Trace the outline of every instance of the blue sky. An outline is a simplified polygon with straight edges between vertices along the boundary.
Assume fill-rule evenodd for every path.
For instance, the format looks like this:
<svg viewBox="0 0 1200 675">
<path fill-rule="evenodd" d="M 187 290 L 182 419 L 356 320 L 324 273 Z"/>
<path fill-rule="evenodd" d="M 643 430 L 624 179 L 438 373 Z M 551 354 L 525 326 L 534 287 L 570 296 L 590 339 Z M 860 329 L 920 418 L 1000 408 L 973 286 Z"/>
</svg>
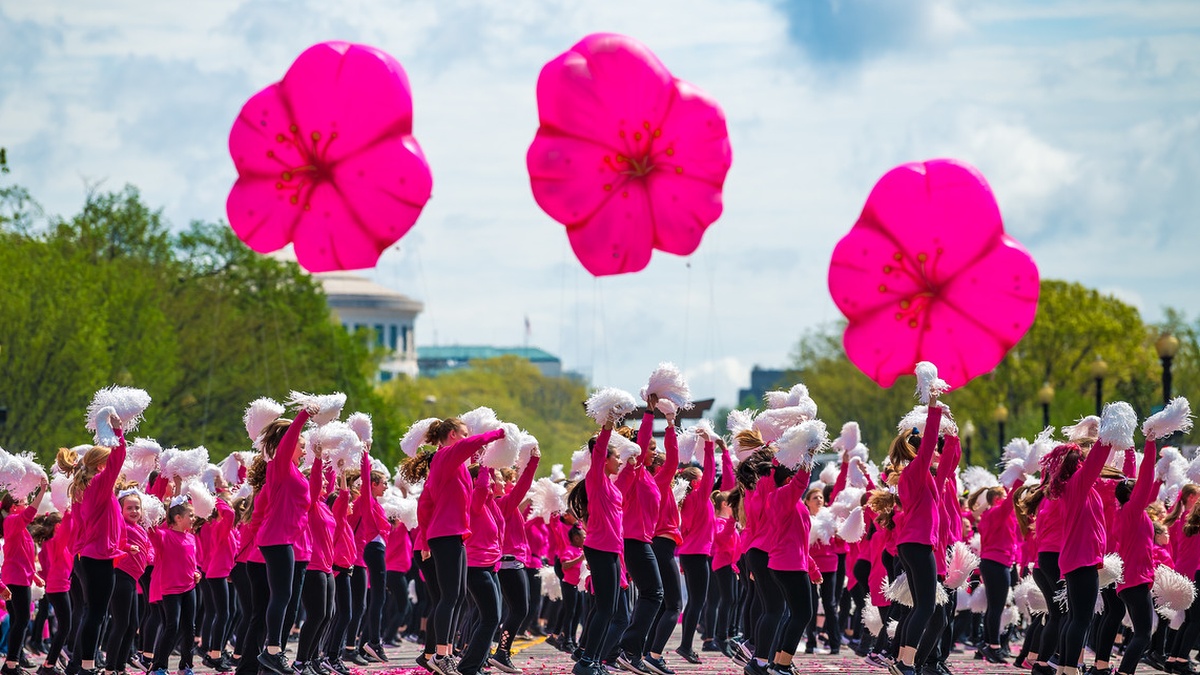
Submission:
<svg viewBox="0 0 1200 675">
<path fill-rule="evenodd" d="M 132 183 L 175 224 L 224 218 L 224 201 L 235 175 L 226 144 L 230 126 L 247 97 L 279 78 L 304 47 L 330 38 L 362 42 L 387 50 L 406 66 L 415 94 L 415 131 L 434 169 L 434 196 L 418 223 L 371 275 L 428 304 L 416 327 L 418 343 L 522 344 L 526 315 L 534 328 L 531 343 L 563 356 L 566 367 L 588 372 L 596 383 L 635 389 L 659 360 L 674 360 L 691 375 L 695 392 L 730 404 L 753 364 L 781 367 L 804 329 L 838 317 L 824 279 L 832 246 L 854 224 L 870 187 L 887 169 L 904 162 L 950 155 L 978 166 L 994 187 L 1009 231 L 1033 253 L 1045 277 L 1070 279 L 1116 294 L 1156 320 L 1165 304 L 1200 315 L 1195 265 L 1200 245 L 1200 2 L 1181 1 L 731 0 L 626 1 L 436 0 L 357 2 L 207 0 L 202 3 L 44 0 L 0 3 L 0 145 L 8 147 L 12 179 L 28 187 L 51 213 L 75 213 L 90 182 L 114 189 Z M 689 260 L 658 253 L 643 273 L 595 280 L 576 263 L 561 227 L 540 212 L 529 192 L 523 157 L 538 124 L 533 90 L 540 67 L 589 32 L 624 32 L 648 44 L 675 74 L 714 94 L 726 111 L 735 158 L 725 191 L 726 211 Z"/>
</svg>

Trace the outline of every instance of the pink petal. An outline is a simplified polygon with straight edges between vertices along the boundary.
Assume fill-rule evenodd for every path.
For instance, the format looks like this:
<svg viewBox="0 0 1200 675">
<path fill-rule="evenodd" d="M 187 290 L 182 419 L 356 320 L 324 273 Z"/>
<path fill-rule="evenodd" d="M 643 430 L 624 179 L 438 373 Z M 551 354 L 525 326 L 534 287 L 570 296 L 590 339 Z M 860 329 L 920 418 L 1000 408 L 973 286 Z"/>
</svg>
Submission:
<svg viewBox="0 0 1200 675">
<path fill-rule="evenodd" d="M 388 54 L 368 46 L 341 42 L 327 42 L 310 47 L 297 58 L 280 83 L 281 95 L 288 104 L 301 136 L 306 142 L 329 143 L 323 155 L 328 162 L 336 162 L 386 137 L 409 135 L 412 129 L 412 102 L 409 82 L 401 65 Z M 320 135 L 316 141 L 312 141 L 314 133 Z M 329 140 L 332 133 L 337 133 L 336 139 Z"/>
<path fill-rule="evenodd" d="M 569 226 L 586 221 L 625 184 L 626 178 L 614 170 L 615 151 L 592 142 L 560 134 L 552 130 L 542 129 L 538 133 L 527 154 L 527 165 L 531 180 L 531 187 L 536 201 L 545 212 L 557 221 Z"/>
<path fill-rule="evenodd" d="M 260 253 L 270 253 L 283 247 L 292 240 L 293 232 L 302 213 L 301 207 L 289 203 L 291 193 L 276 189 L 276 180 L 272 178 L 261 178 L 247 177 L 238 179 L 227 198 L 226 209 L 230 224 L 237 236 L 252 249 Z"/>
<path fill-rule="evenodd" d="M 665 172 L 675 172 L 682 167 L 682 174 L 692 179 L 706 181 L 720 191 L 731 165 L 732 155 L 725 118 L 720 106 L 704 92 L 685 82 L 677 81 L 678 91 L 668 114 L 661 124 L 661 134 L 653 141 L 655 165 Z"/>
<path fill-rule="evenodd" d="M 909 265 L 909 258 L 895 247 L 894 240 L 881 230 L 856 226 L 836 245 L 828 276 L 828 283 L 833 301 L 851 322 L 880 311 L 892 313 L 907 309 L 900 304 L 929 288 Z"/>
<path fill-rule="evenodd" d="M 649 206 L 646 193 L 641 183 L 630 183 L 597 211 L 586 223 L 568 229 L 569 238 L 576 256 L 588 271 L 596 276 L 600 276 L 640 271 L 650 262 L 652 246 L 652 231 L 645 221 Z"/>
<path fill-rule="evenodd" d="M 686 174 L 676 175 L 655 172 L 645 179 L 649 194 L 655 248 L 677 255 L 689 255 L 696 250 L 707 227 L 720 216 L 723 206 L 721 189 L 701 180 L 689 179 Z"/>
<path fill-rule="evenodd" d="M 280 142 L 279 134 L 286 131 L 291 123 L 289 113 L 284 102 L 280 97 L 278 85 L 271 85 L 254 95 L 243 107 L 231 131 L 229 141 L 230 152 L 240 176 L 252 175 L 277 179 L 284 170 L 304 163 L 301 155 L 291 143 Z"/>
<path fill-rule="evenodd" d="M 330 184 L 321 184 L 314 189 L 309 202 L 312 208 L 304 212 L 304 216 L 297 225 L 294 238 L 295 250 L 298 262 L 310 272 L 368 268 L 376 264 L 379 256 L 387 246 L 374 238 L 358 223 L 344 200 Z"/>
<path fill-rule="evenodd" d="M 381 251 L 400 239 L 412 227 L 431 194 L 432 180 L 428 165 L 415 139 L 408 137 L 390 138 L 336 165 L 332 178 L 353 222 L 339 225 L 339 229 L 355 226 L 377 242 Z"/>
</svg>

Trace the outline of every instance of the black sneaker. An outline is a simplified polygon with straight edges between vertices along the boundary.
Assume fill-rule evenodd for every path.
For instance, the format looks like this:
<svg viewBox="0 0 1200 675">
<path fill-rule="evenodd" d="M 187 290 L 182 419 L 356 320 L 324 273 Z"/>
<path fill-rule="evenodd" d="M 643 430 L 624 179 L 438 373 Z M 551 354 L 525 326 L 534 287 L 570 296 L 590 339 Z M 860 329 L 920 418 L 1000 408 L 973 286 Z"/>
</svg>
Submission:
<svg viewBox="0 0 1200 675">
<path fill-rule="evenodd" d="M 319 675 L 330 675 L 334 672 L 327 666 L 324 660 L 318 660 L 311 662 L 312 670 Z"/>
<path fill-rule="evenodd" d="M 65 675 L 65 671 L 57 666 L 49 667 L 43 665 L 38 668 L 36 672 L 37 675 Z"/>
<path fill-rule="evenodd" d="M 675 653 L 689 663 L 694 664 L 700 664 L 701 660 L 698 654 L 693 650 L 684 651 L 681 646 L 675 650 Z"/>
<path fill-rule="evenodd" d="M 433 671 L 442 675 L 460 675 L 454 657 L 450 655 L 436 655 L 429 663 Z"/>
<path fill-rule="evenodd" d="M 365 650 L 365 646 L 359 646 L 355 651 L 361 659 L 367 662 L 367 664 L 376 663 L 380 662 L 380 660 Z"/>
<path fill-rule="evenodd" d="M 723 652 L 722 647 L 714 640 L 703 640 L 701 652 Z"/>
<path fill-rule="evenodd" d="M 675 675 L 675 671 L 668 666 L 663 658 L 656 658 L 649 654 L 643 655 L 643 667 L 654 673 L 661 675 Z"/>
<path fill-rule="evenodd" d="M 652 675 L 652 671 L 650 671 L 643 661 L 641 657 L 628 655 L 622 651 L 618 656 L 616 661 L 618 666 L 623 669 L 636 675 Z"/>
<path fill-rule="evenodd" d="M 382 644 L 378 643 L 368 643 L 363 646 L 362 649 L 368 657 L 372 657 L 383 663 L 388 663 L 389 661 L 384 651 Z"/>
<path fill-rule="evenodd" d="M 326 658 L 326 664 L 331 670 L 339 675 L 351 675 L 349 668 L 347 668 L 342 660 L 338 658 Z"/>
<path fill-rule="evenodd" d="M 488 663 L 504 673 L 519 674 L 524 672 L 512 663 L 510 653 L 498 650 L 488 658 Z"/>
<path fill-rule="evenodd" d="M 271 654 L 265 650 L 259 653 L 257 660 L 264 669 L 279 675 L 296 675 L 282 651 L 275 654 Z"/>
<path fill-rule="evenodd" d="M 10 668 L 6 665 L 0 666 L 0 675 L 28 675 L 28 672 L 24 670 L 22 666 L 19 663 L 17 666 Z"/>
<path fill-rule="evenodd" d="M 344 662 L 349 662 L 361 666 L 369 665 L 369 662 L 359 653 L 357 649 L 351 648 L 344 648 L 340 659 Z"/>
<path fill-rule="evenodd" d="M 766 666 L 758 664 L 756 660 L 752 659 L 743 666 L 743 675 L 770 675 L 770 674 Z"/>
</svg>

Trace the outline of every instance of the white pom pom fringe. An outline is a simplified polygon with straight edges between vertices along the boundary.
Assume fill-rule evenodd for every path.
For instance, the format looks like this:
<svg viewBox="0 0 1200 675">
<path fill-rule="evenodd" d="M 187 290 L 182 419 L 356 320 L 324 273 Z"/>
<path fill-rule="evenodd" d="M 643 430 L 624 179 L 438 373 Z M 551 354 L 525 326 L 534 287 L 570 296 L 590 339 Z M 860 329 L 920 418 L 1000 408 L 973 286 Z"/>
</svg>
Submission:
<svg viewBox="0 0 1200 675">
<path fill-rule="evenodd" d="M 1142 426 L 1143 433 L 1148 440 L 1154 440 L 1167 437 L 1177 432 L 1186 433 L 1190 432 L 1193 426 L 1193 421 L 1188 400 L 1183 397 L 1176 397 L 1169 402 L 1163 410 L 1146 419 Z"/>
<path fill-rule="evenodd" d="M 403 436 L 400 442 L 400 446 L 403 453 L 409 457 L 414 457 L 421 446 L 425 445 L 425 438 L 430 428 L 436 423 L 440 421 L 436 418 L 427 418 L 414 423 Z"/>
<path fill-rule="evenodd" d="M 185 481 L 181 486 L 182 494 L 186 495 L 190 500 L 196 516 L 203 519 L 209 518 L 215 510 L 215 498 L 211 492 L 197 479 L 193 478 Z"/>
<path fill-rule="evenodd" d="M 832 485 L 836 483 L 839 474 L 840 465 L 835 462 L 827 462 L 820 472 L 819 477 L 820 480 L 827 485 Z"/>
<path fill-rule="evenodd" d="M 1104 408 L 1099 429 L 1099 441 L 1111 446 L 1115 450 L 1123 450 L 1134 446 L 1133 435 L 1137 425 L 1136 413 L 1128 403 L 1121 401 L 1107 404 Z"/>
<path fill-rule="evenodd" d="M 64 474 L 56 473 L 51 481 L 50 493 L 51 499 L 55 509 L 61 513 L 65 513 L 70 506 L 69 489 L 71 478 Z"/>
<path fill-rule="evenodd" d="M 373 427 L 370 415 L 362 412 L 356 412 L 347 417 L 347 424 L 354 432 L 364 444 L 372 441 Z"/>
<path fill-rule="evenodd" d="M 830 544 L 837 532 L 838 521 L 836 517 L 828 507 L 822 507 L 815 516 L 812 517 L 810 531 L 810 544 Z"/>
<path fill-rule="evenodd" d="M 679 409 L 687 410 L 693 407 L 690 389 L 684 377 L 678 367 L 674 363 L 663 362 L 650 375 L 647 385 L 642 388 L 640 392 L 642 400 L 648 400 L 651 394 L 656 394 L 661 399 L 669 400 Z M 668 413 L 664 410 L 664 414 Z"/>
<path fill-rule="evenodd" d="M 828 446 L 829 441 L 824 422 L 820 420 L 809 420 L 795 426 L 788 428 L 778 440 L 776 459 L 781 465 L 794 469 L 807 468 L 811 467 L 814 455 Z"/>
<path fill-rule="evenodd" d="M 258 447 L 258 440 L 263 430 L 269 424 L 282 416 L 285 410 L 282 405 L 270 398 L 262 397 L 252 402 L 247 408 L 244 414 L 243 420 L 249 439 Z"/>
<path fill-rule="evenodd" d="M 571 472 L 573 477 L 581 477 L 589 471 L 591 464 L 591 451 L 586 444 L 583 447 L 573 453 L 571 459 Z"/>
<path fill-rule="evenodd" d="M 520 447 L 516 465 L 518 472 L 523 472 L 528 465 L 532 457 L 532 453 L 534 449 L 538 448 L 538 441 L 534 436 L 525 430 L 520 430 Z"/>
<path fill-rule="evenodd" d="M 998 478 L 1000 484 L 1009 489 L 1018 481 L 1025 477 L 1025 467 L 1023 459 L 1012 459 L 1007 462 L 1004 470 Z"/>
<path fill-rule="evenodd" d="M 527 519 L 543 518 L 547 523 L 553 516 L 567 512 L 567 489 L 550 478 L 542 478 L 534 481 L 529 491 L 530 507 Z"/>
<path fill-rule="evenodd" d="M 314 425 L 322 426 L 338 418 L 346 402 L 346 394 L 338 392 L 324 395 L 316 395 L 303 392 L 291 391 L 286 405 L 293 408 L 307 410 Z"/>
<path fill-rule="evenodd" d="M 676 478 L 672 484 L 672 494 L 677 505 L 680 505 L 689 493 L 691 486 L 690 482 L 681 478 Z"/>
<path fill-rule="evenodd" d="M 754 420 L 754 413 L 749 410 L 740 410 L 736 409 L 730 411 L 727 416 L 726 423 L 726 427 L 730 434 L 735 435 L 739 432 L 752 429 Z"/>
<path fill-rule="evenodd" d="M 616 388 L 609 387 L 597 390 L 586 400 L 586 414 L 602 426 L 610 422 L 615 423 L 624 418 L 639 408 L 637 400 L 629 393 Z"/>
<path fill-rule="evenodd" d="M 165 521 L 166 509 L 163 503 L 157 498 L 151 495 L 143 493 L 139 493 L 141 504 L 141 524 L 145 527 L 153 527 Z"/>
<path fill-rule="evenodd" d="M 1000 481 L 996 476 L 985 468 L 980 466 L 970 466 L 961 472 L 960 479 L 963 489 L 969 492 L 973 492 L 979 489 L 1000 486 Z"/>
<path fill-rule="evenodd" d="M 1159 565 L 1155 571 L 1154 580 L 1151 590 L 1154 603 L 1161 613 L 1165 610 L 1173 612 L 1182 612 L 1189 608 L 1195 599 L 1195 588 L 1191 580 L 1166 565 Z M 1172 618 L 1164 614 L 1167 619 Z"/>
<path fill-rule="evenodd" d="M 864 606 L 862 612 L 862 617 L 863 625 L 872 636 L 878 636 L 883 627 L 881 615 L 879 609 L 868 602 Z"/>
<path fill-rule="evenodd" d="M 538 570 L 539 578 L 541 582 L 542 595 L 546 597 L 551 601 L 562 600 L 562 590 L 561 583 L 552 567 L 545 567 Z"/>
<path fill-rule="evenodd" d="M 977 568 L 980 562 L 979 556 L 974 553 L 966 543 L 959 541 L 952 546 L 947 559 L 947 571 L 945 579 L 945 584 L 948 588 L 955 589 L 962 587 L 968 580 L 973 571 Z"/>
<path fill-rule="evenodd" d="M 97 391 L 87 409 L 87 429 L 94 432 L 100 432 L 100 421 L 106 426 L 108 415 L 100 415 L 108 408 L 112 408 L 121 421 L 122 429 L 127 432 L 135 430 L 143 418 L 143 414 L 151 402 L 151 398 L 145 390 L 114 385 Z M 102 442 L 97 433 L 97 444 L 111 447 L 116 444 L 115 436 Z"/>
<path fill-rule="evenodd" d="M 865 521 L 862 508 L 856 506 L 849 514 L 838 528 L 837 535 L 843 540 L 849 543 L 855 543 L 861 541 L 865 533 Z"/>
<path fill-rule="evenodd" d="M 854 421 L 850 421 L 843 424 L 839 437 L 833 442 L 830 448 L 846 452 L 853 450 L 858 446 L 860 437 L 860 429 L 858 423 Z"/>
<path fill-rule="evenodd" d="M 916 364 L 915 371 L 917 381 L 916 394 L 922 405 L 928 405 L 932 396 L 939 396 L 949 390 L 949 385 L 943 380 L 939 378 L 937 368 L 932 362 L 923 361 Z"/>
<path fill-rule="evenodd" d="M 504 437 L 490 443 L 485 446 L 480 462 L 484 466 L 491 468 L 507 468 L 515 465 L 521 449 L 522 439 L 520 429 L 514 424 L 504 422 L 501 426 L 505 432 Z"/>
<path fill-rule="evenodd" d="M 193 449 L 184 451 L 175 449 L 169 455 L 165 451 L 161 457 L 162 473 L 169 480 L 176 477 L 185 478 L 199 478 L 209 465 L 208 452 L 202 445 Z"/>
<path fill-rule="evenodd" d="M 143 485 L 148 480 L 149 474 L 159 467 L 159 459 L 163 451 L 162 446 L 153 439 L 141 438 L 136 438 L 132 443 L 127 445 L 127 453 L 125 462 L 122 468 L 122 472 L 126 479 Z"/>
</svg>

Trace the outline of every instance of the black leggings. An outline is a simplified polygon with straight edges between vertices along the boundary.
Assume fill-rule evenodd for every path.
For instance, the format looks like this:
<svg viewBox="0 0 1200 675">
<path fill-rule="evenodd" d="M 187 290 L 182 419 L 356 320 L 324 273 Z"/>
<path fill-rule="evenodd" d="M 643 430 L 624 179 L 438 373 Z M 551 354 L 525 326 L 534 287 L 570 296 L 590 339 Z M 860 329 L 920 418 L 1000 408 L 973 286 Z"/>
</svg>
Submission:
<svg viewBox="0 0 1200 675">
<path fill-rule="evenodd" d="M 624 539 L 624 561 L 628 575 L 637 592 L 637 596 L 632 613 L 631 620 L 620 641 L 620 649 L 632 657 L 641 657 L 649 641 L 654 622 L 664 598 L 663 582 L 655 553 L 650 543 L 632 539 Z"/>
<path fill-rule="evenodd" d="M 325 655 L 331 659 L 340 660 L 345 641 L 345 634 L 350 623 L 353 568 L 341 568 L 335 566 L 332 580 L 334 591 L 333 615 L 330 628 L 322 641 Z"/>
<path fill-rule="evenodd" d="M 777 591 L 777 585 L 772 572 L 768 567 L 768 554 L 760 549 L 750 548 L 746 554 L 749 572 L 754 578 L 756 596 L 761 610 L 754 628 L 754 657 L 769 660 L 772 654 L 773 642 L 780 626 L 785 604 L 785 597 Z M 808 603 L 807 584 L 803 587 L 806 607 Z"/>
<path fill-rule="evenodd" d="M 583 658 L 596 663 L 602 656 L 601 651 L 604 646 L 607 628 L 612 622 L 617 610 L 620 570 L 617 553 L 597 550 L 585 546 L 583 550 L 590 570 L 594 601 L 593 606 L 594 610 L 590 616 L 588 628 L 585 632 L 585 643 L 583 647 Z"/>
<path fill-rule="evenodd" d="M 767 583 L 772 594 L 776 594 L 785 600 L 788 610 L 788 617 L 782 624 L 777 626 L 773 639 L 772 653 L 779 652 L 794 655 L 805 630 L 812 616 L 812 585 L 808 573 L 803 571 L 786 571 L 770 570 Z"/>
<path fill-rule="evenodd" d="M 114 584 L 114 568 L 112 560 L 97 559 L 78 555 L 74 568 L 80 582 L 84 602 L 77 644 L 74 651 L 79 662 L 93 660 L 97 650 L 101 629 L 106 618 Z"/>
<path fill-rule="evenodd" d="M 538 567 L 524 567 L 526 578 L 526 586 L 528 590 L 526 620 L 521 628 L 531 633 L 537 625 L 543 609 L 543 600 L 541 580 Z M 551 608 L 547 608 L 547 614 L 552 613 Z"/>
<path fill-rule="evenodd" d="M 505 606 L 505 616 L 501 633 L 498 642 L 497 653 L 509 653 L 515 635 L 524 624 L 529 610 L 529 590 L 525 568 L 509 569 L 502 569 L 497 572 L 497 579 Z"/>
<path fill-rule="evenodd" d="M 403 625 L 406 627 L 406 632 L 416 633 L 416 629 L 419 623 L 418 617 L 414 616 L 409 619 L 406 615 L 410 607 L 410 601 L 408 593 L 408 573 L 404 572 L 388 570 L 386 574 L 386 587 L 395 604 L 396 614 L 393 621 L 389 625 L 387 638 L 392 638 L 396 637 L 394 630 Z"/>
<path fill-rule="evenodd" d="M 434 627 L 434 613 L 441 596 L 438 571 L 431 555 L 428 559 L 422 558 L 419 562 L 419 570 L 426 582 L 426 590 L 428 598 L 426 610 L 426 627 L 425 631 L 426 637 L 424 653 L 434 655 L 437 643 Z"/>
<path fill-rule="evenodd" d="M 822 583 L 818 586 L 812 583 L 813 589 L 810 618 L 807 627 L 810 633 L 810 645 L 815 641 L 816 631 L 817 605 L 818 598 L 825 609 L 824 629 L 829 639 L 831 653 L 835 654 L 840 652 L 839 608 L 835 597 L 838 577 L 836 570 L 828 572 L 822 572 Z"/>
<path fill-rule="evenodd" d="M 430 561 L 437 569 L 437 598 L 431 610 L 432 628 L 435 638 L 435 645 L 450 644 L 453 627 L 454 609 L 461 597 L 466 569 L 465 551 L 461 534 L 450 536 L 430 538 L 427 542 L 430 552 Z"/>
<path fill-rule="evenodd" d="M 1184 622 L 1176 633 L 1174 643 L 1170 652 L 1171 656 L 1179 658 L 1188 658 L 1196 643 L 1197 638 L 1200 637 L 1200 593 L 1198 592 L 1195 599 L 1186 611 Z M 1193 577 L 1193 586 L 1200 592 L 1200 571 L 1198 571 Z"/>
<path fill-rule="evenodd" d="M 1095 614 L 1095 605 L 1099 590 L 1098 571 L 1094 566 L 1086 566 L 1071 571 L 1065 574 L 1068 606 L 1065 623 L 1062 630 L 1061 649 L 1062 666 L 1073 667 L 1078 663 L 1085 639 L 1089 624 Z"/>
<path fill-rule="evenodd" d="M 1132 675 L 1136 667 L 1150 642 L 1154 611 L 1153 602 L 1151 595 L 1150 584 L 1141 584 L 1120 590 L 1118 595 L 1128 612 L 1132 626 L 1132 636 L 1126 646 L 1118 672 L 1127 675 Z"/>
<path fill-rule="evenodd" d="M 206 578 L 201 581 L 201 587 L 205 608 L 205 622 L 201 629 L 202 649 L 205 653 L 215 651 L 222 651 L 228 639 L 228 633 L 230 606 L 228 578 Z"/>
<path fill-rule="evenodd" d="M 367 603 L 367 595 L 368 571 L 366 567 L 355 565 L 350 584 L 350 604 L 351 612 L 348 626 L 346 632 L 344 643 L 346 649 L 355 649 L 357 645 L 357 639 L 362 626 Z"/>
<path fill-rule="evenodd" d="M 110 603 L 111 622 L 109 627 L 108 642 L 106 653 L 113 664 L 123 664 L 127 662 L 132 652 L 134 640 L 139 624 L 138 618 L 140 609 L 136 587 L 136 580 L 126 572 L 119 569 L 115 571 L 114 588 Z M 51 657 L 57 658 L 57 652 L 47 654 L 47 662 L 52 664 Z M 59 611 L 56 603 L 55 610 L 57 615 Z"/>
<path fill-rule="evenodd" d="M 9 589 L 12 594 L 6 605 L 10 620 L 6 658 L 8 662 L 18 663 L 22 654 L 23 642 L 30 621 L 31 591 L 29 586 L 10 585 Z"/>
<path fill-rule="evenodd" d="M 712 638 L 719 642 L 727 641 L 731 634 L 731 622 L 734 615 L 737 578 L 731 565 L 727 565 L 711 572 L 711 577 L 715 582 L 716 590 L 715 596 L 708 597 L 706 601 L 705 615 L 711 617 L 707 620 L 706 627 Z"/>
<path fill-rule="evenodd" d="M 1000 645 L 1000 628 L 1002 615 L 1009 591 L 1010 569 L 998 562 L 986 559 L 980 562 L 980 573 L 986 594 L 987 606 L 983 621 L 984 641 L 989 645 Z"/>
<path fill-rule="evenodd" d="M 1039 662 L 1046 663 L 1057 653 L 1063 616 L 1062 609 L 1054 599 L 1059 589 L 1066 586 L 1061 578 L 1058 564 L 1059 554 L 1055 552 L 1043 552 L 1038 554 L 1038 565 L 1033 571 L 1034 580 L 1046 600 L 1047 609 L 1040 647 L 1037 652 Z"/>
<path fill-rule="evenodd" d="M 370 542 L 365 547 L 363 556 L 369 579 L 369 586 L 367 592 L 363 644 L 379 644 L 381 640 L 381 623 L 384 604 L 386 597 L 386 579 L 385 546 L 382 542 Z"/>
<path fill-rule="evenodd" d="M 673 539 L 666 537 L 655 537 L 651 545 L 654 552 L 663 588 L 663 600 L 656 615 L 646 650 L 651 653 L 662 654 L 670 637 L 679 621 L 683 606 L 680 570 L 675 557 L 677 545 Z M 693 633 L 695 625 L 693 621 Z"/>
<path fill-rule="evenodd" d="M 296 661 L 306 663 L 315 660 L 320 650 L 320 638 L 330 624 L 334 605 L 334 587 L 331 574 L 307 569 L 301 599 L 306 617 L 299 636 Z"/>
<path fill-rule="evenodd" d="M 56 620 L 56 627 L 46 654 L 45 663 L 53 665 L 57 662 L 68 637 L 72 623 L 72 607 L 68 591 L 58 593 L 48 593 L 44 596 L 53 609 Z"/>
<path fill-rule="evenodd" d="M 264 642 L 265 618 L 268 605 L 271 600 L 266 565 L 258 562 L 246 562 L 241 567 L 241 575 L 235 570 L 235 583 L 247 622 L 247 626 L 244 641 L 238 645 L 241 655 L 237 671 L 238 675 L 255 675 L 260 669 L 257 659 Z"/>
<path fill-rule="evenodd" d="M 692 653 L 695 630 L 706 605 L 711 567 L 711 557 L 703 554 L 685 554 L 678 557 L 686 583 L 688 599 L 683 615 L 680 643 L 680 650 Z M 708 630 L 712 631 L 713 627 L 709 625 Z M 715 597 L 712 604 L 716 604 Z"/>
<path fill-rule="evenodd" d="M 285 622 L 292 596 L 295 567 L 294 549 L 291 543 L 258 547 L 264 559 L 270 598 L 266 608 L 265 643 L 266 647 L 277 647 L 281 645 L 282 636 L 285 629 Z"/>
<path fill-rule="evenodd" d="M 153 668 L 166 670 L 172 652 L 176 645 L 180 645 L 179 670 L 192 669 L 192 662 L 194 635 L 194 624 L 196 600 L 195 590 L 191 589 L 182 593 L 165 595 L 157 605 L 162 615 L 161 629 L 155 643 Z"/>
<path fill-rule="evenodd" d="M 1099 592 L 1105 607 L 1099 618 L 1101 622 L 1098 632 L 1092 640 L 1096 662 L 1110 662 L 1116 636 L 1120 630 L 1126 611 L 1126 607 L 1118 595 L 1114 587 L 1106 587 Z"/>
<path fill-rule="evenodd" d="M 897 546 L 898 557 L 907 576 L 907 583 L 914 602 L 910 612 L 899 643 L 901 647 L 917 647 L 935 609 L 936 601 L 937 573 L 932 546 L 914 543 L 904 543 Z"/>
<path fill-rule="evenodd" d="M 468 593 L 475 604 L 477 621 L 466 648 L 462 653 L 458 668 L 461 673 L 476 674 L 487 659 L 491 646 L 491 641 L 499 625 L 500 619 L 500 593 L 495 572 L 489 567 L 468 567 L 466 579 Z"/>
</svg>

